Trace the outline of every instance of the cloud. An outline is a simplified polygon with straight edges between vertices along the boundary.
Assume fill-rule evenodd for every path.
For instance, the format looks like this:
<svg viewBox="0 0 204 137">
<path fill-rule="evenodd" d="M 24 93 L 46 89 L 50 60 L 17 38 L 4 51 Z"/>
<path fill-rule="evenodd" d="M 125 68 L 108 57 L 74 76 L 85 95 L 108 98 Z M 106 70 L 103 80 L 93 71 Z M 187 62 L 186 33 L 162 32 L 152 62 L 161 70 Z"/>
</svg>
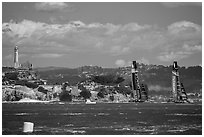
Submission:
<svg viewBox="0 0 204 137">
<path fill-rule="evenodd" d="M 43 54 L 38 54 L 31 56 L 34 58 L 58 58 L 62 56 L 63 56 L 63 54 L 49 53 L 45 53 Z"/>
<path fill-rule="evenodd" d="M 200 26 L 191 22 L 185 21 L 180 21 L 182 22 L 177 22 L 172 24 L 169 26 L 168 27 L 168 31 L 169 33 L 175 35 L 173 34 L 179 35 L 183 33 L 184 34 L 187 32 L 191 32 L 189 33 L 196 32 L 201 32 L 202 30 Z"/>
<path fill-rule="evenodd" d="M 194 52 L 195 51 L 202 52 L 202 46 L 200 45 L 188 46 L 190 45 L 184 44 L 183 47 L 186 51 L 190 51 Z"/>
<path fill-rule="evenodd" d="M 185 58 L 187 58 L 194 54 L 197 54 L 198 52 L 202 52 L 202 29 L 200 25 L 195 24 L 191 22 L 185 21 L 179 21 L 181 22 L 176 22 L 172 24 L 167 27 L 166 38 L 167 39 L 163 42 L 164 46 L 161 49 L 161 51 L 157 57 L 160 61 L 167 62 L 175 60 L 175 59 L 178 60 Z"/>
<path fill-rule="evenodd" d="M 193 53 L 189 52 L 183 51 L 178 51 L 174 52 L 172 51 L 170 52 L 164 52 L 160 54 L 157 58 L 161 61 L 165 62 L 169 62 L 175 60 L 179 60 L 187 57 Z"/>
<path fill-rule="evenodd" d="M 147 59 L 143 57 L 144 58 L 139 59 L 138 62 L 145 64 L 150 64 L 149 61 L 148 59 L 147 61 Z"/>
<path fill-rule="evenodd" d="M 166 7 L 170 8 L 174 8 L 182 6 L 202 6 L 202 2 L 162 2 L 160 3 Z"/>
<path fill-rule="evenodd" d="M 68 8 L 68 4 L 67 4 L 63 2 L 40 2 L 35 4 L 35 9 L 39 11 L 44 11 L 48 12 L 59 11 L 66 10 L 64 9 Z"/>
<path fill-rule="evenodd" d="M 110 49 L 110 53 L 113 55 L 119 55 L 124 54 L 128 52 L 130 48 L 128 47 L 123 47 L 119 45 L 115 46 L 112 46 Z"/>
<path fill-rule="evenodd" d="M 17 23 L 12 21 L 7 23 L 2 23 L 2 42 L 3 47 L 18 44 L 20 49 L 22 53 L 33 54 L 41 54 L 45 53 L 49 55 L 41 55 L 44 57 L 61 57 L 57 54 L 68 54 L 90 53 L 107 55 L 112 56 L 119 56 L 123 55 L 127 56 L 130 54 L 134 54 L 136 58 L 140 58 L 143 63 L 148 63 L 149 58 L 146 57 L 144 58 L 139 57 L 140 53 L 154 53 L 153 58 L 160 61 L 171 61 L 175 59 L 179 59 L 186 58 L 201 51 L 202 47 L 202 30 L 201 26 L 189 21 L 182 21 L 171 24 L 165 28 L 161 28 L 151 25 L 140 25 L 136 23 L 130 23 L 122 25 L 121 24 L 117 25 L 109 23 L 105 24 L 98 23 L 94 23 L 86 24 L 81 21 L 71 21 L 65 24 L 49 24 L 41 22 L 36 22 L 29 20 L 24 20 Z M 50 55 L 53 53 L 58 55 Z"/>
<path fill-rule="evenodd" d="M 137 31 L 147 29 L 152 27 L 150 25 L 146 25 L 142 26 L 136 23 L 129 23 L 125 25 L 120 29 L 123 31 L 131 31 L 129 32 L 133 31 Z"/>
<path fill-rule="evenodd" d="M 167 51 L 160 53 L 160 55 L 156 57 L 161 61 L 166 62 L 174 61 L 172 60 L 178 60 L 189 57 L 190 56 L 193 54 L 195 54 L 199 52 L 202 52 L 202 46 L 200 45 L 192 45 L 184 44 L 184 45 L 179 47 L 179 48 L 180 49 L 176 48 L 175 49 L 170 51 L 170 52 Z"/>
<path fill-rule="evenodd" d="M 32 34 L 40 28 L 44 27 L 42 26 L 46 24 L 43 23 L 35 22 L 28 20 L 24 20 L 20 23 L 13 22 L 7 23 L 3 23 L 3 25 L 2 29 L 3 33 L 5 33 L 10 37 L 17 37 L 18 39 L 20 38 L 27 37 L 31 37 Z M 10 29 L 10 31 L 8 32 L 3 30 L 7 30 Z"/>
<path fill-rule="evenodd" d="M 125 60 L 121 59 L 118 59 L 118 61 L 117 59 L 115 63 L 117 67 L 124 67 L 126 64 Z"/>
</svg>

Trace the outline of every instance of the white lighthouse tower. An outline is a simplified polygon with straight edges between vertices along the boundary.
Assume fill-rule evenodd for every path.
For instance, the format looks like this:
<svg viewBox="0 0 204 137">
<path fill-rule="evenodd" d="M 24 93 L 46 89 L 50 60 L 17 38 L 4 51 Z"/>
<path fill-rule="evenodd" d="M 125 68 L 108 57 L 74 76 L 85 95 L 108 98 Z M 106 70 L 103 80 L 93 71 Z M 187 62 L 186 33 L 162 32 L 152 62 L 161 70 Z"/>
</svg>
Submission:
<svg viewBox="0 0 204 137">
<path fill-rule="evenodd" d="M 16 45 L 14 49 L 14 68 L 18 68 L 19 67 L 18 54 L 18 46 Z"/>
</svg>

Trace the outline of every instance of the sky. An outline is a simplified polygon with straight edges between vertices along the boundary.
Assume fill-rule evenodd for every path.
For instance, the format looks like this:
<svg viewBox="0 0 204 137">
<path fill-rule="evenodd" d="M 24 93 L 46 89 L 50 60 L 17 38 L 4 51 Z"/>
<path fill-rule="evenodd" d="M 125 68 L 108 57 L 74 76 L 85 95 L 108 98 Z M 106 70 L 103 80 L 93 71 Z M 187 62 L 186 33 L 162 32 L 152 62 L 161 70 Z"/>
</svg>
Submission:
<svg viewBox="0 0 204 137">
<path fill-rule="evenodd" d="M 34 67 L 44 67 L 53 66 L 74 68 L 86 65 L 95 65 L 103 67 L 118 67 L 129 66 L 133 60 L 147 64 L 152 64 L 169 66 L 174 61 L 178 61 L 179 66 L 193 66 L 202 64 L 202 3 L 196 2 L 145 2 L 75 2 L 66 3 L 62 2 L 43 2 L 39 3 L 33 2 L 2 2 L 2 66 L 13 66 L 13 51 L 16 44 L 19 48 L 19 62 L 22 63 L 28 61 L 32 63 Z"/>
</svg>

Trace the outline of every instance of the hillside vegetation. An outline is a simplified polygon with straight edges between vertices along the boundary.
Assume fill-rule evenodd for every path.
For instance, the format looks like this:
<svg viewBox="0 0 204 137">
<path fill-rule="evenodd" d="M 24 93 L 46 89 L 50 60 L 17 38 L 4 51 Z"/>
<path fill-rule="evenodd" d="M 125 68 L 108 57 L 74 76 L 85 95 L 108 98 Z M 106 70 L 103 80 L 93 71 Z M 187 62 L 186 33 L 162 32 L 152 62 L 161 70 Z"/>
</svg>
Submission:
<svg viewBox="0 0 204 137">
<path fill-rule="evenodd" d="M 120 77 L 119 81 L 123 80 L 122 84 L 130 86 L 131 82 L 131 68 L 129 67 L 117 68 L 104 68 L 96 66 L 85 66 L 78 68 L 74 69 L 64 68 L 54 68 L 54 66 L 51 70 L 50 68 L 45 69 L 37 69 L 39 74 L 42 79 L 44 79 L 48 80 L 48 83 L 53 84 L 59 84 L 68 81 L 71 85 L 75 85 L 79 83 L 88 79 L 93 79 L 93 77 L 96 83 L 98 79 L 94 76 L 105 75 L 110 75 L 109 81 L 111 78 L 111 76 L 116 76 Z M 150 91 L 160 94 L 160 92 L 168 91 L 171 90 L 171 76 L 172 66 L 152 65 L 138 64 L 139 78 L 141 83 L 143 83 L 147 84 Z M 202 67 L 200 66 L 193 66 L 188 68 L 184 67 L 179 67 L 180 79 L 184 86 L 187 92 L 200 92 L 200 91 L 202 87 Z"/>
</svg>

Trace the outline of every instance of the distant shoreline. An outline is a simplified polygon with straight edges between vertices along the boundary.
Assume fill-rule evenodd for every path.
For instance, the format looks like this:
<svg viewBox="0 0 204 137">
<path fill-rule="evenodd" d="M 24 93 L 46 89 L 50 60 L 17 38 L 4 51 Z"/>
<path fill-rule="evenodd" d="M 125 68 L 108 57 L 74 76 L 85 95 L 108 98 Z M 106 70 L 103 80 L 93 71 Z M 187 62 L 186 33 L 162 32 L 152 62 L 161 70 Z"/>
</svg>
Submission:
<svg viewBox="0 0 204 137">
<path fill-rule="evenodd" d="M 27 102 L 11 101 L 5 101 L 1 103 L 4 104 L 63 104 L 61 105 L 66 104 L 80 104 L 89 105 L 104 104 L 168 104 L 183 105 L 202 105 L 202 102 L 190 103 L 181 103 L 165 102 L 141 102 L 143 103 L 137 102 L 96 102 L 96 104 L 87 104 L 84 102 L 69 102 L 53 101 L 41 101 L 31 102 Z"/>
</svg>

